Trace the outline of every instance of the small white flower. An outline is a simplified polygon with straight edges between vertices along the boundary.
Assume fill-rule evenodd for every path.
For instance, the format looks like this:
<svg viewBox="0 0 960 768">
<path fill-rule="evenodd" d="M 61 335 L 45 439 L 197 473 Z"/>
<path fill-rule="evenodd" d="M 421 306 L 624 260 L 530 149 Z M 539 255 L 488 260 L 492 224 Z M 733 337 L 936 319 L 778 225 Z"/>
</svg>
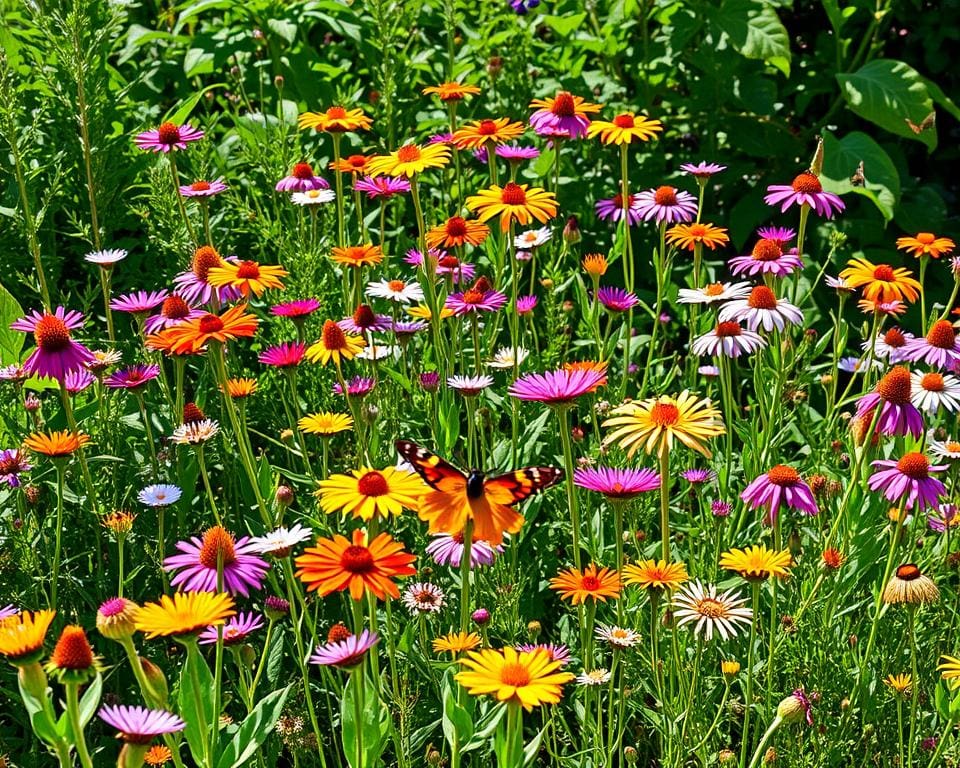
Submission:
<svg viewBox="0 0 960 768">
<path fill-rule="evenodd" d="M 540 228 L 526 231 L 519 234 L 514 238 L 514 245 L 516 249 L 527 250 L 537 247 L 546 243 L 551 239 L 552 233 L 548 227 L 542 227 Z"/>
<path fill-rule="evenodd" d="M 929 452 L 933 455 L 939 458 L 949 459 L 955 461 L 960 460 L 960 441 L 949 439 L 942 441 L 937 441 L 931 439 L 929 443 Z"/>
<path fill-rule="evenodd" d="M 749 298 L 732 300 L 720 309 L 719 321 L 729 321 L 746 322 L 748 329 L 754 331 L 761 327 L 768 332 L 774 330 L 783 331 L 787 324 L 800 325 L 803 321 L 803 314 L 801 310 L 786 300 L 776 298 L 770 291 L 759 297 L 754 290 Z M 766 287 L 760 285 L 757 290 Z"/>
<path fill-rule="evenodd" d="M 312 529 L 303 526 L 298 523 L 290 528 L 281 527 L 263 536 L 251 539 L 250 544 L 253 549 L 261 554 L 268 554 L 276 556 L 286 556 L 294 546 L 312 537 Z"/>
<path fill-rule="evenodd" d="M 751 290 L 751 285 L 745 281 L 736 283 L 717 283 L 709 284 L 699 289 L 689 289 L 683 288 L 678 290 L 678 303 L 691 304 L 710 304 L 747 297 Z"/>
<path fill-rule="evenodd" d="M 146 506 L 155 507 L 159 507 L 168 506 L 177 503 L 181 497 L 182 491 L 178 486 L 170 484 L 155 484 L 144 487 L 138 494 L 138 500 Z"/>
<path fill-rule="evenodd" d="M 873 356 L 875 360 L 885 360 L 891 364 L 899 362 L 905 359 L 904 352 L 905 345 L 915 338 L 914 334 L 903 331 L 898 328 L 892 328 L 885 332 L 878 334 L 873 345 Z M 871 343 L 867 340 L 860 345 L 864 352 L 870 353 Z"/>
<path fill-rule="evenodd" d="M 335 200 L 336 196 L 335 191 L 328 189 L 315 189 L 302 192 L 296 192 L 291 195 L 291 202 L 300 206 L 309 206 L 326 204 Z"/>
<path fill-rule="evenodd" d="M 447 378 L 447 386 L 458 391 L 465 396 L 473 396 L 478 394 L 483 390 L 493 385 L 494 381 L 490 375 L 468 376 L 455 375 Z"/>
<path fill-rule="evenodd" d="M 400 353 L 400 347 L 393 345 L 375 345 L 367 345 L 361 352 L 356 355 L 356 359 L 367 360 L 375 360 L 379 361 L 388 357 L 397 357 Z"/>
<path fill-rule="evenodd" d="M 84 259 L 88 262 L 107 268 L 111 267 L 126 258 L 128 251 L 124 249 L 107 249 L 92 252 L 85 255 Z"/>
<path fill-rule="evenodd" d="M 497 351 L 492 359 L 486 363 L 488 367 L 496 369 L 513 369 L 515 360 L 517 366 L 522 365 L 529 355 L 529 350 L 523 347 L 517 347 L 515 350 L 509 347 L 501 347 Z"/>
<path fill-rule="evenodd" d="M 625 649 L 633 647 L 639 643 L 641 639 L 641 635 L 632 629 L 615 626 L 608 626 L 600 624 L 595 631 L 597 638 L 618 649 Z"/>
<path fill-rule="evenodd" d="M 402 596 L 402 602 L 411 612 L 420 614 L 427 613 L 439 613 L 445 604 L 445 596 L 443 590 L 438 586 L 428 582 L 415 582 L 406 588 Z"/>
<path fill-rule="evenodd" d="M 402 280 L 381 280 L 368 283 L 365 293 L 371 297 L 387 299 L 394 302 L 406 304 L 423 301 L 424 295 L 422 288 L 418 283 L 414 282 L 409 283 Z"/>
<path fill-rule="evenodd" d="M 201 444 L 207 442 L 219 433 L 219 425 L 216 421 L 209 419 L 190 423 L 182 424 L 175 428 L 171 440 L 176 444 L 182 445 L 189 444 Z"/>
<path fill-rule="evenodd" d="M 937 411 L 941 406 L 951 413 L 960 410 L 960 381 L 955 376 L 933 372 L 925 373 L 914 370 L 911 374 L 912 388 L 911 401 L 914 406 L 923 411 L 930 413 Z"/>
<path fill-rule="evenodd" d="M 611 673 L 606 668 L 596 668 L 590 671 L 585 671 L 578 675 L 576 679 L 579 684 L 586 686 L 599 686 L 608 683 L 611 677 Z"/>
<path fill-rule="evenodd" d="M 698 356 L 723 356 L 731 358 L 736 358 L 743 354 L 750 354 L 766 346 L 765 340 L 758 334 L 753 331 L 743 329 L 738 322 L 720 322 L 713 330 L 695 339 L 691 347 L 691 351 Z"/>
</svg>

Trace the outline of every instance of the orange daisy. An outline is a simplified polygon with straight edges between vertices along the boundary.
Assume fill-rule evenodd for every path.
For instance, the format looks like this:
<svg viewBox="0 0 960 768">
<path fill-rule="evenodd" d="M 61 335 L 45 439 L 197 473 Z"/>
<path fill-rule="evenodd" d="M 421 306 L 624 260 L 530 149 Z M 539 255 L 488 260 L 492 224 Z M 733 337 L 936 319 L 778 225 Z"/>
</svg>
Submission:
<svg viewBox="0 0 960 768">
<path fill-rule="evenodd" d="M 342 106 L 332 106 L 322 112 L 308 112 L 300 115 L 298 119 L 298 127 L 303 128 L 313 128 L 319 131 L 331 133 L 342 133 L 360 130 L 369 130 L 372 124 L 372 119 L 366 116 L 361 108 L 347 109 Z"/>
<path fill-rule="evenodd" d="M 474 246 L 480 245 L 490 233 L 489 227 L 479 221 L 465 219 L 459 216 L 452 216 L 444 224 L 430 229 L 426 235 L 426 243 L 430 249 L 459 247 L 467 244 Z"/>
<path fill-rule="evenodd" d="M 588 598 L 605 602 L 608 597 L 615 599 L 619 596 L 621 588 L 621 580 L 619 574 L 607 567 L 599 568 L 594 564 L 590 564 L 583 571 L 573 568 L 563 571 L 550 580 L 550 587 L 559 592 L 562 599 L 570 599 L 573 605 L 584 603 Z"/>
<path fill-rule="evenodd" d="M 65 430 L 64 431 L 36 432 L 31 434 L 24 441 L 24 447 L 33 452 L 52 458 L 62 458 L 72 454 L 90 442 L 89 435 Z"/>
<path fill-rule="evenodd" d="M 383 156 L 378 155 L 370 158 L 368 165 L 368 172 L 372 175 L 387 175 L 395 177 L 403 176 L 410 177 L 427 169 L 444 167 L 450 160 L 450 148 L 442 144 L 426 145 L 422 147 L 414 143 L 410 143 L 402 146 L 395 151 Z"/>
<path fill-rule="evenodd" d="M 217 266 L 210 268 L 207 275 L 207 282 L 214 287 L 230 286 L 239 289 L 244 297 L 248 297 L 251 292 L 259 298 L 268 289 L 283 289 L 283 284 L 280 279 L 289 274 L 281 265 L 263 265 L 253 261 L 245 260 L 236 262 L 223 261 Z"/>
<path fill-rule="evenodd" d="M 620 145 L 629 144 L 635 141 L 647 141 L 656 137 L 657 133 L 662 132 L 663 126 L 660 120 L 648 118 L 644 116 L 638 116 L 631 112 L 617 114 L 612 121 L 606 121 L 596 120 L 587 126 L 587 134 L 590 139 L 599 135 L 601 142 L 608 145 L 613 144 Z"/>
<path fill-rule="evenodd" d="M 453 135 L 452 141 L 460 149 L 477 149 L 493 144 L 504 144 L 522 135 L 525 129 L 523 124 L 519 122 L 511 122 L 508 117 L 492 119 L 486 119 L 469 123 L 456 131 Z"/>
<path fill-rule="evenodd" d="M 582 261 L 582 266 L 585 271 L 592 276 L 599 277 L 604 275 L 608 268 L 608 261 L 605 255 L 600 253 L 592 253 L 586 255 Z"/>
<path fill-rule="evenodd" d="M 362 174 L 366 172 L 367 167 L 370 157 L 361 154 L 353 155 L 333 161 L 329 165 L 330 170 L 346 173 Z"/>
<path fill-rule="evenodd" d="M 882 302 L 891 302 L 896 300 L 914 302 L 918 299 L 922 289 L 920 283 L 913 277 L 911 272 L 904 268 L 895 268 L 887 264 L 876 265 L 864 258 L 854 258 L 848 261 L 848 266 L 838 275 L 852 288 L 863 287 L 863 298 L 871 301 Z"/>
<path fill-rule="evenodd" d="M 364 244 L 359 246 L 333 247 L 331 258 L 334 262 L 346 266 L 354 267 L 371 266 L 381 263 L 384 257 L 381 246 L 369 244 Z"/>
<path fill-rule="evenodd" d="M 556 215 L 558 207 L 555 196 L 551 193 L 539 187 L 530 187 L 526 184 L 518 184 L 512 181 L 503 186 L 493 185 L 466 199 L 466 206 L 477 214 L 482 223 L 496 216 L 500 216 L 500 227 L 502 232 L 509 232 L 511 223 L 515 221 L 521 225 L 528 225 L 534 218 L 541 223 L 545 223 Z"/>
<path fill-rule="evenodd" d="M 222 343 L 242 337 L 253 337 L 260 321 L 254 315 L 246 313 L 247 304 L 243 303 L 229 308 L 221 315 L 207 313 L 193 320 L 189 320 L 165 330 L 156 335 L 167 337 L 171 351 L 178 352 L 184 350 L 197 351 L 203 348 L 211 341 Z"/>
<path fill-rule="evenodd" d="M 256 393 L 258 389 L 258 383 L 256 379 L 252 378 L 229 378 L 226 383 L 227 394 L 233 399 L 244 399 Z"/>
<path fill-rule="evenodd" d="M 454 81 L 450 81 L 434 86 L 428 86 L 422 89 L 422 94 L 427 95 L 437 95 L 442 102 L 455 102 L 463 99 L 469 95 L 477 95 L 481 93 L 481 89 L 475 85 L 467 84 L 462 84 Z"/>
<path fill-rule="evenodd" d="M 295 561 L 297 568 L 296 576 L 306 585 L 308 591 L 317 591 L 323 597 L 349 588 L 351 598 L 360 601 L 368 590 L 380 599 L 399 598 L 399 591 L 393 580 L 395 577 L 413 575 L 417 570 L 409 564 L 416 559 L 415 555 L 405 552 L 403 544 L 396 541 L 387 533 L 381 533 L 368 545 L 365 532 L 358 529 L 352 533 L 352 542 L 341 535 L 319 539 L 314 547 L 307 548 Z"/>
<path fill-rule="evenodd" d="M 729 237 L 725 228 L 717 227 L 709 223 L 691 223 L 689 224 L 677 224 L 666 231 L 666 238 L 668 243 L 677 247 L 692 251 L 699 245 L 705 245 L 713 250 L 718 246 L 729 244 Z"/>
<path fill-rule="evenodd" d="M 955 247 L 954 241 L 946 237 L 938 237 L 932 233 L 920 232 L 914 237 L 901 237 L 897 239 L 896 244 L 897 248 L 906 251 L 916 257 L 928 256 L 937 259 L 952 252 Z"/>
</svg>

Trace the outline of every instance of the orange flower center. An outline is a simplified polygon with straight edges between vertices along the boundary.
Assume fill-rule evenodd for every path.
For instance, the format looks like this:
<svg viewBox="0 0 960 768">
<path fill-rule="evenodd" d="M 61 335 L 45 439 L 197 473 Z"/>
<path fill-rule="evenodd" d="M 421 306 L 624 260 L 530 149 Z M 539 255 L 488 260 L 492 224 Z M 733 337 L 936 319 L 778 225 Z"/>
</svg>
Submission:
<svg viewBox="0 0 960 768">
<path fill-rule="evenodd" d="M 688 236 L 697 239 L 701 239 L 708 235 L 710 229 L 704 224 L 695 223 L 688 225 L 687 230 Z"/>
<path fill-rule="evenodd" d="M 586 575 L 582 577 L 581 585 L 582 589 L 592 592 L 597 590 L 600 588 L 601 584 L 597 577 L 590 575 Z"/>
<path fill-rule="evenodd" d="M 495 121 L 488 119 L 480 121 L 477 127 L 477 133 L 481 135 L 494 135 L 497 131 L 497 125 Z"/>
<path fill-rule="evenodd" d="M 514 182 L 508 182 L 502 189 L 501 198 L 502 204 L 513 206 L 523 206 L 526 202 L 526 195 L 524 189 L 519 185 Z"/>
<path fill-rule="evenodd" d="M 37 323 L 34 330 L 34 336 L 36 344 L 43 352 L 54 353 L 61 351 L 68 347 L 70 343 L 70 332 L 65 322 L 54 315 L 45 314 Z"/>
<path fill-rule="evenodd" d="M 180 319 L 189 315 L 190 307 L 182 297 L 175 294 L 166 298 L 163 303 L 161 309 L 162 316 L 168 319 Z"/>
<path fill-rule="evenodd" d="M 336 643 L 341 642 L 349 638 L 352 633 L 341 621 L 331 626 L 327 634 L 327 643 Z"/>
<path fill-rule="evenodd" d="M 922 575 L 919 569 L 916 565 L 911 563 L 912 564 L 906 564 L 899 566 L 896 570 L 896 577 L 901 580 L 910 581 L 917 579 Z"/>
<path fill-rule="evenodd" d="M 778 464 L 770 469 L 767 474 L 769 482 L 778 486 L 788 486 L 797 483 L 800 479 L 799 475 L 795 469 L 789 466 Z"/>
<path fill-rule="evenodd" d="M 938 320 L 931 328 L 927 334 L 926 339 L 931 346 L 944 349 L 953 349 L 955 342 L 955 334 L 953 326 L 949 321 L 943 320 Z"/>
<path fill-rule="evenodd" d="M 322 340 L 325 348 L 332 351 L 337 351 L 346 348 L 347 342 L 346 336 L 343 331 L 336 323 L 331 320 L 326 320 L 322 330 Z"/>
<path fill-rule="evenodd" d="M 459 265 L 459 261 L 456 257 L 448 255 L 443 257 L 438 260 L 438 266 L 441 266 L 445 268 L 451 269 L 455 268 Z"/>
<path fill-rule="evenodd" d="M 370 306 L 365 304 L 358 306 L 353 315 L 353 320 L 356 325 L 361 328 L 368 328 L 372 326 L 376 323 L 376 316 Z"/>
<path fill-rule="evenodd" d="M 406 287 L 405 282 L 400 280 L 390 280 L 388 284 L 389 289 L 394 292 L 402 292 Z"/>
<path fill-rule="evenodd" d="M 69 625 L 64 628 L 52 654 L 50 661 L 55 668 L 66 670 L 82 670 L 89 669 L 94 663 L 94 656 L 84 631 L 80 626 Z"/>
<path fill-rule="evenodd" d="M 328 118 L 337 119 L 341 119 L 346 117 L 347 115 L 345 108 L 341 106 L 333 106 L 327 109 L 326 115 Z"/>
<path fill-rule="evenodd" d="M 822 553 L 822 559 L 825 566 L 832 569 L 839 569 L 843 563 L 843 556 L 837 549 L 829 548 Z"/>
<path fill-rule="evenodd" d="M 679 420 L 680 413 L 678 408 L 675 404 L 668 402 L 657 402 L 653 406 L 650 412 L 650 418 L 654 425 L 658 427 L 665 427 L 675 425 Z"/>
<path fill-rule="evenodd" d="M 314 178 L 314 173 L 310 164 L 306 163 L 298 163 L 293 167 L 291 175 L 300 180 L 308 180 Z"/>
<path fill-rule="evenodd" d="M 803 172 L 794 179 L 791 185 L 795 192 L 809 194 L 816 194 L 822 192 L 822 186 L 817 176 L 809 172 Z"/>
<path fill-rule="evenodd" d="M 233 536 L 221 526 L 214 526 L 207 530 L 203 535 L 199 559 L 201 564 L 210 569 L 218 569 L 218 561 L 224 567 L 231 565 L 236 561 L 236 555 Z"/>
<path fill-rule="evenodd" d="M 934 392 L 941 392 L 945 389 L 945 385 L 943 377 L 940 373 L 932 372 L 924 375 L 921 380 L 921 386 L 924 390 Z"/>
<path fill-rule="evenodd" d="M 174 144 L 180 142 L 180 136 L 179 127 L 174 124 L 169 122 L 165 122 L 159 126 L 158 133 L 158 140 L 163 144 Z"/>
<path fill-rule="evenodd" d="M 774 310 L 777 306 L 777 300 L 772 290 L 766 286 L 761 285 L 753 288 L 748 298 L 748 305 L 752 308 L 757 309 Z"/>
<path fill-rule="evenodd" d="M 192 270 L 195 276 L 200 280 L 205 282 L 208 276 L 209 270 L 214 267 L 220 265 L 221 261 L 219 253 L 211 245 L 205 245 L 196 249 L 193 257 Z"/>
<path fill-rule="evenodd" d="M 478 290 L 472 288 L 463 293 L 462 301 L 469 304 L 477 304 L 483 301 L 484 297 L 484 293 Z"/>
<path fill-rule="evenodd" d="M 451 217 L 446 223 L 445 230 L 448 237 L 459 238 L 464 237 L 467 233 L 467 228 L 465 220 L 461 217 L 457 216 L 455 217 Z"/>
<path fill-rule="evenodd" d="M 905 346 L 906 338 L 903 332 L 899 329 L 895 328 L 890 328 L 884 335 L 884 343 L 891 347 L 898 348 Z"/>
<path fill-rule="evenodd" d="M 889 265 L 885 264 L 881 264 L 876 266 L 873 272 L 873 278 L 876 280 L 886 282 L 891 282 L 895 281 L 895 274 L 893 268 Z"/>
<path fill-rule="evenodd" d="M 783 254 L 780 244 L 773 240 L 762 238 L 756 243 L 752 251 L 752 259 L 759 261 L 774 261 L 780 258 Z"/>
<path fill-rule="evenodd" d="M 237 270 L 237 277 L 243 279 L 256 279 L 260 277 L 260 272 L 259 265 L 253 261 L 246 260 L 239 263 Z"/>
<path fill-rule="evenodd" d="M 634 116 L 630 114 L 625 113 L 615 116 L 612 122 L 617 127 L 622 129 L 633 128 L 635 124 Z"/>
<path fill-rule="evenodd" d="M 921 480 L 929 477 L 929 460 L 923 453 L 912 452 L 904 455 L 897 463 L 897 469 L 906 476 L 914 480 Z"/>
<path fill-rule="evenodd" d="M 224 326 L 222 319 L 215 314 L 207 313 L 200 318 L 198 325 L 200 333 L 207 334 L 216 333 L 223 330 Z"/>
<path fill-rule="evenodd" d="M 362 155 L 350 155 L 346 160 L 347 164 L 358 170 L 363 168 L 366 164 L 367 160 L 366 156 Z"/>
<path fill-rule="evenodd" d="M 960 442 L 950 441 L 945 444 L 945 447 L 948 452 L 955 453 L 960 452 Z"/>
<path fill-rule="evenodd" d="M 211 186 L 209 182 L 202 180 L 194 182 L 190 185 L 190 189 L 194 191 L 205 191 L 210 190 Z"/>
<path fill-rule="evenodd" d="M 530 675 L 527 669 L 519 663 L 506 663 L 502 668 L 500 674 L 500 680 L 503 685 L 515 687 L 524 687 L 530 683 Z"/>
<path fill-rule="evenodd" d="M 731 337 L 740 336 L 742 333 L 742 329 L 738 322 L 726 321 L 725 322 L 721 322 L 716 326 L 715 333 L 716 337 Z"/>
<path fill-rule="evenodd" d="M 704 295 L 709 296 L 718 296 L 723 294 L 724 290 L 724 286 L 719 283 L 714 283 L 706 286 L 703 290 Z"/>
<path fill-rule="evenodd" d="M 573 117 L 576 113 L 576 106 L 574 98 L 569 92 L 561 91 L 555 97 L 552 109 L 553 114 L 560 117 Z"/>
<path fill-rule="evenodd" d="M 697 611 L 698 613 L 709 618 L 718 618 L 726 615 L 726 610 L 723 604 L 716 600 L 709 598 L 704 598 L 697 603 Z"/>
<path fill-rule="evenodd" d="M 660 186 L 655 190 L 653 198 L 655 203 L 662 206 L 669 206 L 676 205 L 678 201 L 675 188 L 671 186 Z"/>
<path fill-rule="evenodd" d="M 915 239 L 920 243 L 924 245 L 931 245 L 936 239 L 935 235 L 931 233 L 922 232 L 918 233 Z"/>
<path fill-rule="evenodd" d="M 877 391 L 885 401 L 899 405 L 904 405 L 910 401 L 911 387 L 911 378 L 908 370 L 901 366 L 893 369 L 883 376 L 877 386 Z"/>
<path fill-rule="evenodd" d="M 366 547 L 357 545 L 351 545 L 346 548 L 341 556 L 341 564 L 342 568 L 352 574 L 359 575 L 363 575 L 372 572 L 375 568 L 375 561 L 370 551 Z"/>
<path fill-rule="evenodd" d="M 401 147 L 397 150 L 397 159 L 403 163 L 410 163 L 419 160 L 421 156 L 421 150 L 414 144 L 409 144 Z"/>
</svg>

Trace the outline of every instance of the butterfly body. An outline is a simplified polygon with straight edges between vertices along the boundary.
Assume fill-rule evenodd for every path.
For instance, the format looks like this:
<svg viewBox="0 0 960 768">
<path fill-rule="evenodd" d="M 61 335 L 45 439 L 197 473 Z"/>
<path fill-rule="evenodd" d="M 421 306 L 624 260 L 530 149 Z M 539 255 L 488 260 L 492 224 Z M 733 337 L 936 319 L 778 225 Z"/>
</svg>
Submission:
<svg viewBox="0 0 960 768">
<path fill-rule="evenodd" d="M 466 490 L 468 498 L 480 498 L 484 492 L 484 488 L 485 474 L 478 470 L 472 470 L 467 477 L 467 483 Z"/>
</svg>

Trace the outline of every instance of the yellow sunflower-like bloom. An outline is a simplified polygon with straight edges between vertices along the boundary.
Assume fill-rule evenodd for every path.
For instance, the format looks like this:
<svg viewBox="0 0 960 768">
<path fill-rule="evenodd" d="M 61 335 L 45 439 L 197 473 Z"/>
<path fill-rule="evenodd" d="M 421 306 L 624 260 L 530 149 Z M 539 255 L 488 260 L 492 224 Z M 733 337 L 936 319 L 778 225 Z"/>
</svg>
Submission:
<svg viewBox="0 0 960 768">
<path fill-rule="evenodd" d="M 470 652 L 460 663 L 465 669 L 454 677 L 472 695 L 492 695 L 499 701 L 521 705 L 528 711 L 543 704 L 555 704 L 561 699 L 562 686 L 573 679 L 573 674 L 560 671 L 563 662 L 552 661 L 548 651 L 541 649 L 525 653 L 506 646 L 501 650 L 488 649 Z"/>
<path fill-rule="evenodd" d="M 179 592 L 171 596 L 163 595 L 158 603 L 149 603 L 136 610 L 134 617 L 136 628 L 150 638 L 161 636 L 180 636 L 193 634 L 209 626 L 219 626 L 236 613 L 233 599 L 228 593 L 194 592 L 185 593 Z"/>
<path fill-rule="evenodd" d="M 648 118 L 631 112 L 617 114 L 611 121 L 594 120 L 587 127 L 587 136 L 593 138 L 599 135 L 600 139 L 604 144 L 613 145 L 629 144 L 638 141 L 646 142 L 655 137 L 664 129 L 660 120 Z"/>
<path fill-rule="evenodd" d="M 420 499 L 427 489 L 418 475 L 391 467 L 380 470 L 363 467 L 346 474 L 335 474 L 320 482 L 316 494 L 319 499 L 321 508 L 328 514 L 341 511 L 367 522 L 376 515 L 383 517 L 401 514 L 404 509 L 414 510 L 418 508 Z"/>
<path fill-rule="evenodd" d="M 367 168 L 371 175 L 387 175 L 395 177 L 405 176 L 409 178 L 430 168 L 442 168 L 450 162 L 450 148 L 442 144 L 427 145 L 422 147 L 414 143 L 410 143 L 402 146 L 393 152 L 382 156 L 375 156 L 368 161 Z"/>
<path fill-rule="evenodd" d="M 840 272 L 839 276 L 852 288 L 862 287 L 864 299 L 875 302 L 891 302 L 897 300 L 913 303 L 918 299 L 922 289 L 920 283 L 913 277 L 911 272 L 904 268 L 894 268 L 887 264 L 876 265 L 864 258 L 853 258 L 848 263 L 848 267 Z"/>
<path fill-rule="evenodd" d="M 761 544 L 743 549 L 732 549 L 722 554 L 719 563 L 721 568 L 736 572 L 742 577 L 748 580 L 765 580 L 772 576 L 780 578 L 786 577 L 792 564 L 792 559 L 789 550 L 778 551 L 769 549 Z"/>
<path fill-rule="evenodd" d="M 613 417 L 603 423 L 604 428 L 615 428 L 605 439 L 606 445 L 617 442 L 620 448 L 627 450 L 628 457 L 632 457 L 641 446 L 647 454 L 672 450 L 674 438 L 690 449 L 698 452 L 709 458 L 711 454 L 703 443 L 708 439 L 721 435 L 725 432 L 720 413 L 708 399 L 701 399 L 685 390 L 676 397 L 664 396 L 622 405 L 613 410 Z"/>
<path fill-rule="evenodd" d="M 558 208 L 555 196 L 550 192 L 538 187 L 530 187 L 526 184 L 518 184 L 512 181 L 503 186 L 494 185 L 466 198 L 466 206 L 477 214 L 480 221 L 485 222 L 495 217 L 499 217 L 501 231 L 508 232 L 513 221 L 525 227 L 535 219 L 541 223 L 545 223 L 556 216 Z"/>
</svg>

